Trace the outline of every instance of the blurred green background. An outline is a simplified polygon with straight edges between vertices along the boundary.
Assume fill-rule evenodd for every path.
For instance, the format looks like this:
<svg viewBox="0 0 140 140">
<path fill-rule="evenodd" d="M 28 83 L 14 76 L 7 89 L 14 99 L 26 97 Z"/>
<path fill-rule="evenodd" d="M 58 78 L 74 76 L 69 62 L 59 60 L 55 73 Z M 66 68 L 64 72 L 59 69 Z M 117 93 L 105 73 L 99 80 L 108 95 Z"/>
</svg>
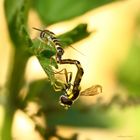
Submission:
<svg viewBox="0 0 140 140">
<path fill-rule="evenodd" d="M 1 24 L 0 31 L 0 117 L 0 140 L 24 140 L 88 140 L 110 140 L 115 139 L 140 140 L 139 130 L 140 131 L 139 121 L 140 115 L 140 74 L 139 70 L 140 54 L 140 4 L 139 0 L 76 0 L 26 0 L 1 0 L 0 5 Z M 53 69 L 50 67 L 50 55 L 46 54 L 47 50 L 41 58 L 34 52 L 38 51 L 38 44 L 34 41 L 40 35 L 31 27 L 46 28 L 54 32 L 61 39 L 65 49 L 64 58 L 78 59 L 81 63 L 85 72 L 81 83 L 82 91 L 95 84 L 100 84 L 103 88 L 103 93 L 94 97 L 80 97 L 68 111 L 61 107 L 58 102 L 61 92 L 55 92 L 51 84 L 55 78 L 50 72 Z M 68 70 L 73 72 L 73 78 L 76 70 L 73 66 L 60 66 L 60 69 L 66 67 Z M 84 56 L 69 47 L 71 45 L 84 54 Z M 51 78 L 49 81 L 47 77 Z M 41 47 L 47 47 L 42 45 Z"/>
</svg>

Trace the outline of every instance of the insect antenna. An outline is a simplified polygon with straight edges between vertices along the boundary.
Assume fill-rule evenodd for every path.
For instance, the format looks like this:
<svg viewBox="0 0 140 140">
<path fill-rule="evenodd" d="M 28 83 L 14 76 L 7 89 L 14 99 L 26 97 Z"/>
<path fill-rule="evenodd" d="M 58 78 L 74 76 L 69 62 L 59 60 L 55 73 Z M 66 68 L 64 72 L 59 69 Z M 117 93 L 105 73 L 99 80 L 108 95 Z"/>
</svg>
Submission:
<svg viewBox="0 0 140 140">
<path fill-rule="evenodd" d="M 75 48 L 71 45 L 69 45 L 70 47 L 82 55 L 84 56 L 86 55 Z"/>
<path fill-rule="evenodd" d="M 38 31 L 44 31 L 35 27 L 31 27 L 34 29 Z"/>
</svg>

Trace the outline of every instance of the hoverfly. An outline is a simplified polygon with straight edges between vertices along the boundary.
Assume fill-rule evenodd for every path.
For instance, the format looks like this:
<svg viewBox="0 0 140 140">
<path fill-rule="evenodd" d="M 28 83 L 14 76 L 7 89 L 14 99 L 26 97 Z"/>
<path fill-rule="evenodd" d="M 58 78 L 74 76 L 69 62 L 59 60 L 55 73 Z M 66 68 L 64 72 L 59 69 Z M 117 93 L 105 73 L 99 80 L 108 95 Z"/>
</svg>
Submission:
<svg viewBox="0 0 140 140">
<path fill-rule="evenodd" d="M 65 107 L 66 109 L 72 105 L 78 98 L 80 96 L 93 96 L 102 92 L 102 87 L 99 85 L 95 85 L 89 88 L 84 91 L 81 92 L 81 88 L 80 85 L 82 77 L 84 73 L 84 71 L 82 67 L 80 62 L 78 60 L 68 59 L 62 59 L 62 57 L 64 53 L 64 51 L 61 44 L 54 33 L 48 30 L 43 30 L 36 28 L 32 28 L 39 31 L 40 31 L 40 37 L 42 41 L 48 45 L 55 48 L 56 52 L 55 59 L 56 57 L 56 62 L 59 64 L 72 64 L 76 65 L 77 69 L 76 77 L 75 78 L 74 83 L 71 83 L 72 76 L 72 72 L 67 72 L 67 70 L 66 69 L 60 70 L 62 71 L 64 70 L 65 77 L 66 79 L 66 83 L 64 83 L 64 87 L 58 87 L 56 84 L 54 87 L 55 91 L 57 87 L 57 91 L 64 91 L 64 94 L 60 96 L 60 101 L 59 101 L 61 105 Z M 57 72 L 55 73 L 59 73 L 61 72 Z"/>
</svg>

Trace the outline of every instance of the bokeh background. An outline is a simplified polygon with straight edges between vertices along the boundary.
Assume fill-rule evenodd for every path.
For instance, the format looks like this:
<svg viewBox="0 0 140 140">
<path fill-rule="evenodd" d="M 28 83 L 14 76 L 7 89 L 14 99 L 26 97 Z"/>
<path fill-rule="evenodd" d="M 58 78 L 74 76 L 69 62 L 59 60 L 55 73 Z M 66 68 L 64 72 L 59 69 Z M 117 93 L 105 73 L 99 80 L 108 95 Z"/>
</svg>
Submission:
<svg viewBox="0 0 140 140">
<path fill-rule="evenodd" d="M 62 0 L 58 1 L 54 0 L 36 0 L 30 3 L 30 8 L 27 22 L 29 35 L 30 34 L 31 40 L 39 35 L 32 27 L 47 28 L 58 35 L 66 32 L 72 29 L 80 23 L 86 23 L 90 34 L 89 36 L 73 44 L 76 49 L 84 54 L 83 55 L 69 47 L 65 49 L 64 58 L 70 58 L 79 60 L 84 68 L 84 75 L 81 83 L 82 91 L 93 85 L 98 84 L 102 85 L 103 89 L 103 93 L 93 97 L 82 97 L 67 111 L 60 107 L 56 109 L 52 108 L 52 103 L 59 107 L 58 100 L 58 95 L 52 94 L 48 91 L 49 97 L 50 102 L 48 104 L 47 113 L 42 114 L 34 118 L 31 114 L 35 114 L 45 101 L 45 100 L 40 103 L 30 100 L 28 102 L 28 108 L 26 105 L 26 109 L 29 110 L 29 114 L 17 107 L 13 116 L 13 120 L 11 132 L 14 140 L 36 140 L 51 139 L 55 140 L 60 139 L 96 140 L 140 140 L 140 124 L 139 120 L 140 116 L 140 70 L 139 66 L 140 60 L 140 0 L 125 0 L 113 1 L 109 0 L 95 1 L 77 0 L 79 1 Z M 4 0 L 0 0 L 0 5 L 0 62 L 0 119 L 0 139 L 5 140 L 2 136 L 3 131 L 7 131 L 3 125 L 5 114 L 5 103 L 7 99 L 4 94 L 9 89 L 6 89 L 6 84 L 8 79 L 8 75 L 13 66 L 13 58 L 15 54 L 15 49 L 10 35 L 4 8 Z M 19 94 L 27 92 L 28 88 L 31 85 L 35 89 L 30 92 L 43 92 L 45 85 L 41 84 L 41 80 L 47 77 L 35 56 L 33 56 L 28 59 L 25 71 L 24 76 L 26 82 L 23 89 L 22 87 Z M 72 66 L 67 66 L 67 70 L 75 72 L 75 68 Z M 38 90 L 38 81 L 42 88 Z M 37 125 L 44 130 L 39 129 L 35 129 Z M 41 99 L 45 97 L 45 96 L 39 98 Z"/>
</svg>

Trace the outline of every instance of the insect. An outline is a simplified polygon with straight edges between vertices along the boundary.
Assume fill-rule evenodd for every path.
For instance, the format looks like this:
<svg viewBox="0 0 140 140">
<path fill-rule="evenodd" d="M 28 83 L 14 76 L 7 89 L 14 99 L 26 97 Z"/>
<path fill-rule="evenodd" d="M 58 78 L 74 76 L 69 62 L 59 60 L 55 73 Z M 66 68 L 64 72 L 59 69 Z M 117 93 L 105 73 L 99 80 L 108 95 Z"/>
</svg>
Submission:
<svg viewBox="0 0 140 140">
<path fill-rule="evenodd" d="M 51 46 L 55 48 L 56 50 L 56 56 L 55 56 L 57 63 L 62 64 L 73 64 L 77 66 L 77 69 L 82 71 L 82 73 L 80 77 L 82 77 L 83 73 L 84 73 L 80 63 L 79 61 L 70 59 L 62 59 L 62 57 L 64 53 L 64 51 L 61 44 L 58 39 L 57 39 L 55 34 L 54 33 L 50 31 L 45 29 L 46 30 L 42 30 L 37 28 L 32 28 L 39 31 L 40 31 L 40 37 L 44 42 L 45 43 L 46 43 Z M 58 85 L 53 86 L 58 90 L 60 89 L 56 86 Z M 76 84 L 80 84 L 80 80 L 81 81 L 80 79 L 79 83 L 77 82 Z M 66 69 L 62 69 L 65 71 L 66 71 Z M 57 73 L 61 73 L 59 72 L 54 72 Z"/>
<path fill-rule="evenodd" d="M 42 41 L 45 41 L 43 42 L 48 44 L 46 45 L 53 46 L 55 48 L 57 53 L 56 54 L 56 59 L 57 63 L 61 63 L 62 57 L 62 56 L 64 53 L 64 51 L 59 40 L 57 39 L 55 34 L 54 33 L 50 31 L 45 29 L 46 30 L 43 30 L 36 28 L 33 27 L 33 29 L 40 31 L 40 39 L 41 37 Z"/>
<path fill-rule="evenodd" d="M 101 92 L 102 92 L 102 87 L 99 85 L 93 86 L 84 91 L 80 93 L 81 89 L 80 84 L 82 77 L 84 73 L 84 71 L 82 67 L 80 62 L 78 60 L 68 59 L 62 59 L 62 57 L 64 53 L 64 51 L 61 44 L 54 33 L 48 30 L 43 30 L 36 28 L 33 29 L 40 31 L 40 37 L 42 41 L 45 41 L 43 42 L 48 44 L 46 45 L 49 45 L 55 48 L 56 50 L 56 55 L 55 57 L 58 64 L 72 64 L 76 65 L 77 69 L 77 71 L 75 79 L 73 84 L 71 83 L 72 77 L 72 72 L 67 72 L 67 70 L 66 69 L 62 69 L 61 71 L 55 73 L 61 73 L 63 70 L 65 75 L 66 81 L 66 83 L 65 83 L 63 88 L 56 85 L 55 86 L 55 91 L 57 86 L 57 91 L 60 90 L 60 91 L 64 91 L 64 94 L 60 96 L 60 101 L 59 101 L 61 105 L 65 107 L 66 109 L 70 107 L 74 102 L 75 101 L 77 100 L 80 95 L 91 96 L 98 94 Z"/>
<path fill-rule="evenodd" d="M 38 31 L 40 31 L 40 37 L 44 43 L 46 43 L 51 46 L 53 46 L 56 50 L 57 54 L 56 52 L 56 59 L 57 63 L 64 64 L 64 63 L 67 64 L 62 60 L 62 56 L 64 53 L 64 49 L 63 49 L 61 44 L 59 40 L 54 33 L 50 31 L 45 29 L 46 30 L 42 30 L 34 27 L 32 28 Z M 83 55 L 84 55 L 84 54 L 80 52 L 76 49 L 74 47 L 70 46 L 71 47 Z"/>
<path fill-rule="evenodd" d="M 100 85 L 94 85 L 81 92 L 81 88 L 80 85 L 81 79 L 83 75 L 83 68 L 82 68 L 80 63 L 78 60 L 77 65 L 78 70 L 74 81 L 74 84 L 71 84 L 71 75 L 69 79 L 68 80 L 68 75 L 66 71 L 65 70 L 66 83 L 64 91 L 64 95 L 61 95 L 60 97 L 60 101 L 59 101 L 62 106 L 64 106 L 65 109 L 68 109 L 79 97 L 80 96 L 92 96 L 96 95 L 100 93 L 102 93 L 102 86 Z"/>
</svg>

